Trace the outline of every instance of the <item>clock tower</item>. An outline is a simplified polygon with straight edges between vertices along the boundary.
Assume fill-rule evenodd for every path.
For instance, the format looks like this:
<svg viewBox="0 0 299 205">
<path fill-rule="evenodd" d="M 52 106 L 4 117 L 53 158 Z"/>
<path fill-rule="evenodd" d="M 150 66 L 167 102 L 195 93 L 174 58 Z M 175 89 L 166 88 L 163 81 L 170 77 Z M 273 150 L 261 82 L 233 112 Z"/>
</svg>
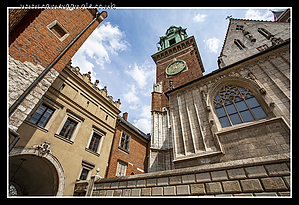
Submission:
<svg viewBox="0 0 299 205">
<path fill-rule="evenodd" d="M 173 169 L 172 144 L 171 127 L 168 122 L 169 116 L 169 103 L 168 99 L 164 93 L 169 90 L 179 87 L 198 78 L 203 76 L 204 68 L 201 59 L 200 54 L 193 36 L 189 37 L 186 32 L 186 27 L 184 30 L 182 27 L 170 26 L 167 30 L 165 36 L 160 37 L 158 52 L 151 56 L 156 65 L 156 82 L 154 85 L 152 94 L 151 123 L 151 137 L 150 158 L 149 162 L 150 172 Z"/>
<path fill-rule="evenodd" d="M 186 28 L 184 29 L 180 26 L 178 27 L 174 26 L 170 26 L 167 30 L 165 36 L 161 36 L 159 41 L 160 47 L 158 47 L 158 52 L 151 56 L 156 64 L 156 83 L 154 86 L 154 90 L 152 94 L 152 110 L 157 110 L 162 111 L 162 107 L 168 107 L 169 105 L 167 97 L 163 93 L 169 90 L 180 86 L 198 78 L 201 77 L 203 72 L 205 71 L 201 60 L 200 54 L 197 47 L 195 40 L 193 36 L 189 37 L 186 32 Z"/>
</svg>

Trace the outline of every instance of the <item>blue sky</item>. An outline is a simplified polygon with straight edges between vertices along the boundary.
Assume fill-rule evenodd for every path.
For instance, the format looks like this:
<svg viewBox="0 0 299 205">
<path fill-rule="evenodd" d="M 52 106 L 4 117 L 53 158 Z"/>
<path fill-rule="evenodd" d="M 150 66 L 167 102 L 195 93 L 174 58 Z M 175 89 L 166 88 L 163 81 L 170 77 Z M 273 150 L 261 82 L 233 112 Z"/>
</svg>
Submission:
<svg viewBox="0 0 299 205">
<path fill-rule="evenodd" d="M 97 28 L 82 46 L 75 55 L 72 60 L 73 66 L 79 66 L 82 73 L 92 72 L 92 83 L 97 79 L 100 81 L 98 87 L 102 88 L 107 85 L 108 95 L 113 96 L 114 100 L 121 99 L 121 104 L 120 109 L 122 113 L 129 112 L 128 121 L 146 133 L 150 133 L 150 125 L 151 95 L 153 84 L 155 81 L 155 64 L 150 55 L 157 53 L 157 44 L 160 36 L 165 35 L 166 30 L 172 25 L 187 28 L 186 33 L 190 36 L 194 36 L 202 59 L 205 71 L 204 75 L 218 69 L 217 61 L 224 39 L 229 22 L 226 17 L 232 15 L 233 18 L 262 20 L 274 20 L 273 14 L 268 9 L 279 10 L 284 8 L 221 8 L 219 9 L 197 8 L 188 9 L 158 8 L 145 9 L 141 8 L 135 9 L 119 8 L 107 10 L 108 16 Z"/>
</svg>

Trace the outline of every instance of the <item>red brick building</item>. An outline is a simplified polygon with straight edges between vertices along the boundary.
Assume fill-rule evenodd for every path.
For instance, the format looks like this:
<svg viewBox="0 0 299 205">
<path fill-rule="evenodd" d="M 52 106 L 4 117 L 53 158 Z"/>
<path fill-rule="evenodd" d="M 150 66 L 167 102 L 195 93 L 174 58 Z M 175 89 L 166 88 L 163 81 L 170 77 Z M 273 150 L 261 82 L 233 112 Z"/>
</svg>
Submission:
<svg viewBox="0 0 299 205">
<path fill-rule="evenodd" d="M 74 55 L 80 47 L 96 28 L 107 16 L 107 11 L 99 13 L 97 9 L 8 9 L 9 35 L 9 54 L 8 58 L 9 88 L 9 123 L 10 135 L 17 139 L 20 137 L 17 132 L 18 128 L 53 82 L 61 71 Z M 13 137 L 10 141 L 10 150 L 12 149 L 17 140 L 13 141 Z"/>
<path fill-rule="evenodd" d="M 113 141 L 107 168 L 106 171 L 106 178 L 118 176 L 123 176 L 139 174 L 146 173 L 148 172 L 148 160 L 150 136 L 145 134 L 137 128 L 127 121 L 128 113 L 124 113 L 122 117 L 118 115 L 116 126 L 116 129 Z"/>
</svg>

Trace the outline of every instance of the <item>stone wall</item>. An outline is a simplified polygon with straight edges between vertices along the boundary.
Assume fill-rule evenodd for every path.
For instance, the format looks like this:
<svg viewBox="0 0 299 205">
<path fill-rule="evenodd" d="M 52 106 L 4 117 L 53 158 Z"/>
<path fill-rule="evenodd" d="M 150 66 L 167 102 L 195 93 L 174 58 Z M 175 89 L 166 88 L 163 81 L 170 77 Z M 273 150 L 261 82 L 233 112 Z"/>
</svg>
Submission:
<svg viewBox="0 0 299 205">
<path fill-rule="evenodd" d="M 81 182 L 76 182 L 75 191 L 88 192 L 87 196 L 102 197 L 123 196 L 127 197 L 152 196 L 202 196 L 213 197 L 234 196 L 238 197 L 247 196 L 290 196 L 290 154 L 278 154 L 265 157 L 250 158 L 228 162 L 211 164 L 194 167 L 185 168 L 130 176 L 109 178 L 95 180 L 95 183 Z M 95 175 L 89 182 L 93 182 Z"/>
<path fill-rule="evenodd" d="M 9 71 L 8 72 L 9 76 L 8 80 L 9 86 L 8 94 L 9 104 L 9 108 L 13 104 L 28 87 L 38 76 L 45 68 L 39 64 L 35 65 L 33 63 L 25 61 L 24 63 L 9 56 L 8 67 Z M 19 127 L 38 102 L 54 81 L 59 74 L 56 70 L 52 68 L 46 75 L 37 85 L 27 96 L 10 117 L 9 120 L 9 127 L 15 131 L 17 131 Z"/>
</svg>

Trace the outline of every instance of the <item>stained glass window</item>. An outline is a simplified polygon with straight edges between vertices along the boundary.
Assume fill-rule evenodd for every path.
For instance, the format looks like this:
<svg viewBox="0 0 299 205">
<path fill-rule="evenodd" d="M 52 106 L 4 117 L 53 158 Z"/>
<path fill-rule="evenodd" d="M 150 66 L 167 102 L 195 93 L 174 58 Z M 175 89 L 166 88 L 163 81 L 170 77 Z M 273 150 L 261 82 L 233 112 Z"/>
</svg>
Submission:
<svg viewBox="0 0 299 205">
<path fill-rule="evenodd" d="M 222 127 L 226 127 L 238 124 L 255 120 L 267 117 L 267 116 L 258 102 L 251 92 L 248 89 L 236 86 L 226 86 L 220 90 L 214 100 L 214 103 L 217 115 L 222 126 Z"/>
</svg>

